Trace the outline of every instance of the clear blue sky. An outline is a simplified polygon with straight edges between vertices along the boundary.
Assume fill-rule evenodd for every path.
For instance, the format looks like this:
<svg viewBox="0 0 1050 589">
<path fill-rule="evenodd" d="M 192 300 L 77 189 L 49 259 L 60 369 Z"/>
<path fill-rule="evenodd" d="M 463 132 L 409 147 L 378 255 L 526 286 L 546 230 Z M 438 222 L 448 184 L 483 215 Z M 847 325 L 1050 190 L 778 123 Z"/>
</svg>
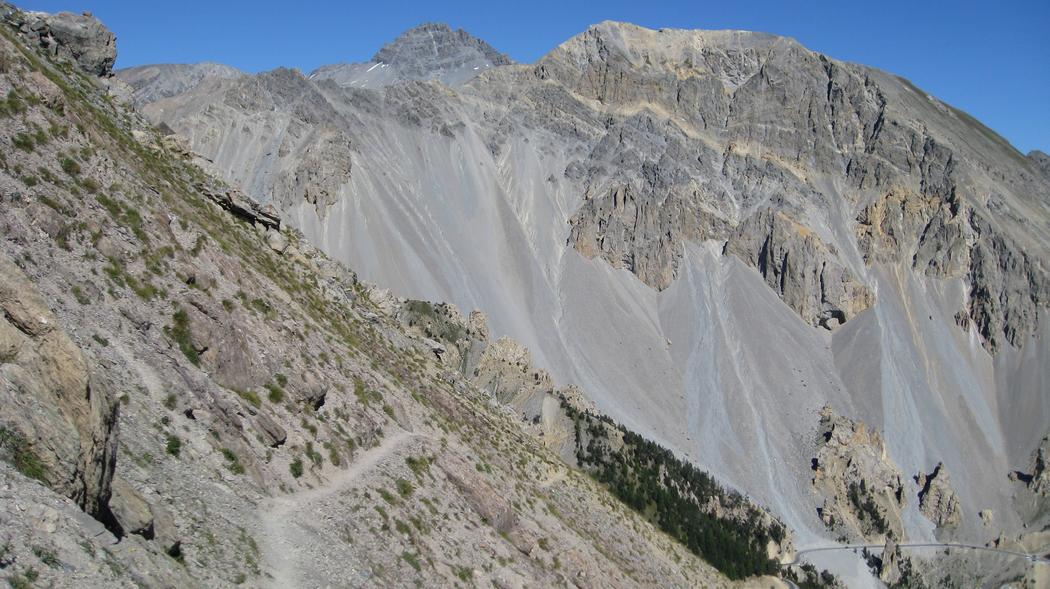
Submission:
<svg viewBox="0 0 1050 589">
<path fill-rule="evenodd" d="M 311 2 L 239 1 L 227 0 L 160 2 L 148 0 L 15 0 L 22 8 L 49 11 L 92 11 L 118 35 L 118 67 L 161 62 L 220 61 L 253 73 L 284 65 L 308 71 L 325 63 L 367 60 L 379 47 L 405 29 L 426 21 L 441 21 L 470 32 L 521 62 L 531 62 L 589 25 L 606 19 L 626 21 L 649 27 L 745 29 L 792 36 L 810 48 L 836 58 L 869 64 L 906 77 L 928 92 L 968 112 L 1001 134 L 1024 153 L 1037 148 L 1050 153 L 1050 0 L 928 2 L 887 0 L 882 2 L 792 1 L 739 2 L 731 0 L 604 0 L 592 2 L 538 0 L 517 2 L 373 0 L 369 2 L 325 1 Z"/>
</svg>

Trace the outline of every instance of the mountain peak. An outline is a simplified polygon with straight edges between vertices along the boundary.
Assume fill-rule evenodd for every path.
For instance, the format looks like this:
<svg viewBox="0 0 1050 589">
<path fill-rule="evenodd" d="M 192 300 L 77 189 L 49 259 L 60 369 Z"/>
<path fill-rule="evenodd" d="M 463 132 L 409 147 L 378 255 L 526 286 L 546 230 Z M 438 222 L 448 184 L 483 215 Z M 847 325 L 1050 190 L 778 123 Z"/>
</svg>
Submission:
<svg viewBox="0 0 1050 589">
<path fill-rule="evenodd" d="M 507 56 L 499 52 L 486 42 L 471 35 L 462 29 L 453 30 L 450 26 L 444 23 L 425 23 L 405 31 L 395 39 L 381 48 L 371 60 L 377 63 L 384 63 L 398 66 L 406 75 L 423 78 L 428 77 L 434 72 L 446 71 L 480 63 L 490 66 L 507 65 L 513 63 Z"/>
<path fill-rule="evenodd" d="M 449 25 L 442 23 L 424 23 L 406 31 L 384 46 L 367 63 L 345 63 L 322 66 L 313 72 L 310 77 L 316 80 L 330 80 L 341 86 L 363 88 L 376 88 L 407 80 L 439 81 L 450 86 L 456 86 L 493 67 L 513 64 L 512 60 L 484 41 L 473 36 L 461 29 L 453 30 Z"/>
</svg>

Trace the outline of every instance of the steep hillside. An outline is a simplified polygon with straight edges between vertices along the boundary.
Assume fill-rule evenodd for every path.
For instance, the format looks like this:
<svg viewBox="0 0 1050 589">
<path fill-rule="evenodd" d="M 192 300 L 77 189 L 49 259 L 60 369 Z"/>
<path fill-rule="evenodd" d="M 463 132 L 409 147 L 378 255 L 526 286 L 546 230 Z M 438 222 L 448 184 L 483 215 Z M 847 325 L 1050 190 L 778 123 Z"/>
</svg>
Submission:
<svg viewBox="0 0 1050 589">
<path fill-rule="evenodd" d="M 108 74 L 112 36 L 90 16 L 28 14 L 0 4 L 0 199 L 0 472 L 0 575 L 13 586 L 430 586 L 729 587 L 728 578 L 587 476 L 560 459 L 551 445 L 484 388 L 489 379 L 510 383 L 516 373 L 533 371 L 527 362 L 510 363 L 493 341 L 479 313 L 424 336 L 419 327 L 438 318 L 433 306 L 401 300 L 363 283 L 284 224 L 280 215 L 204 172 L 183 146 L 119 103 L 130 93 Z M 710 514 L 705 522 L 756 521 L 741 539 L 754 565 L 726 572 L 733 577 L 777 570 L 771 557 L 790 542 L 782 525 L 735 494 L 742 514 Z M 465 345 L 460 362 L 436 337 Z M 707 508 L 690 503 L 683 514 Z"/>
<path fill-rule="evenodd" d="M 535 64 L 494 67 L 458 87 L 413 80 L 369 90 L 280 69 L 237 80 L 220 80 L 141 107 L 146 116 L 175 130 L 225 178 L 278 209 L 317 246 L 400 295 L 484 310 L 494 337 L 506 335 L 523 344 L 556 385 L 577 384 L 601 411 L 754 498 L 797 532 L 803 547 L 858 535 L 879 539 L 858 511 L 844 533 L 819 515 L 826 504 L 867 505 L 845 485 L 877 474 L 837 477 L 832 490 L 814 476 L 813 465 L 823 451 L 823 408 L 877 433 L 885 460 L 900 475 L 899 530 L 911 542 L 947 538 L 982 543 L 1020 533 L 1030 517 L 1014 500 L 1023 487 L 1007 475 L 1026 468 L 1050 421 L 1047 332 L 1050 188 L 1039 153 L 1025 157 L 980 123 L 891 74 L 814 53 L 790 39 L 744 32 L 655 30 L 603 22 L 559 46 Z M 923 506 L 921 479 L 940 465 L 949 473 L 960 515 L 953 526 L 939 526 Z M 978 514 L 995 513 L 992 526 Z"/>
</svg>

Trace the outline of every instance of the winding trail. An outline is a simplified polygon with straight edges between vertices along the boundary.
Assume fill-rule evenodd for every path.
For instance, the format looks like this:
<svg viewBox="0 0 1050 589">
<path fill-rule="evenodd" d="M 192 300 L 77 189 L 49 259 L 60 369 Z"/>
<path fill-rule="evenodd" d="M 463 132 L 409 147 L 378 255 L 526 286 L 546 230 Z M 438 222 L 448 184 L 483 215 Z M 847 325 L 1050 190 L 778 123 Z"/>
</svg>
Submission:
<svg viewBox="0 0 1050 589">
<path fill-rule="evenodd" d="M 345 470 L 338 472 L 329 480 L 316 488 L 291 495 L 272 498 L 260 503 L 257 509 L 257 518 L 261 525 L 259 539 L 261 563 L 273 577 L 263 580 L 263 585 L 283 589 L 289 589 L 301 586 L 298 568 L 299 561 L 298 551 L 304 540 L 294 525 L 294 513 L 306 508 L 311 504 L 325 499 L 351 486 L 358 478 L 396 450 L 407 441 L 418 436 L 410 432 L 400 430 L 365 452 Z"/>
</svg>

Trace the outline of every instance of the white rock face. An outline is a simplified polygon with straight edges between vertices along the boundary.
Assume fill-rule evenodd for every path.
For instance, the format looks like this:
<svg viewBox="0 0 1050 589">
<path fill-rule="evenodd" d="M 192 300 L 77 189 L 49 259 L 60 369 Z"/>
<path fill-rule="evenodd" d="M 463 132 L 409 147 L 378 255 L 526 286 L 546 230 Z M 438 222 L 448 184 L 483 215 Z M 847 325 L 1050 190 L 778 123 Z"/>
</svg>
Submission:
<svg viewBox="0 0 1050 589">
<path fill-rule="evenodd" d="M 369 91 L 272 71 L 246 80 L 216 80 L 143 107 L 147 115 L 186 136 L 226 177 L 260 200 L 273 200 L 310 241 L 398 296 L 447 302 L 485 312 L 493 337 L 508 335 L 531 350 L 533 365 L 547 369 L 557 385 L 578 384 L 600 408 L 620 422 L 666 445 L 767 506 L 798 532 L 800 546 L 826 536 L 810 486 L 814 434 L 824 405 L 884 433 L 886 453 L 902 472 L 915 473 L 941 461 L 951 473 L 963 516 L 958 534 L 984 540 L 979 510 L 992 509 L 1002 530 L 1018 528 L 1005 473 L 1024 466 L 1050 421 L 1047 333 L 1048 183 L 1034 163 L 962 113 L 934 104 L 903 80 L 879 71 L 831 60 L 784 39 L 742 32 L 655 31 L 605 22 L 572 39 L 533 66 L 498 66 L 456 87 L 412 80 Z M 301 155 L 334 132 L 349 138 L 352 169 L 319 199 L 286 199 L 276 180 L 302 164 Z M 801 241 L 782 240 L 781 255 L 763 256 L 763 235 L 790 235 L 761 220 L 771 210 L 799 224 Z M 933 539 L 933 528 L 912 500 L 900 514 L 908 540 Z M 799 272 L 779 273 L 767 263 L 799 257 Z M 813 109 L 792 109 L 802 95 L 813 99 Z M 725 245 L 743 227 L 739 252 Z"/>
</svg>

